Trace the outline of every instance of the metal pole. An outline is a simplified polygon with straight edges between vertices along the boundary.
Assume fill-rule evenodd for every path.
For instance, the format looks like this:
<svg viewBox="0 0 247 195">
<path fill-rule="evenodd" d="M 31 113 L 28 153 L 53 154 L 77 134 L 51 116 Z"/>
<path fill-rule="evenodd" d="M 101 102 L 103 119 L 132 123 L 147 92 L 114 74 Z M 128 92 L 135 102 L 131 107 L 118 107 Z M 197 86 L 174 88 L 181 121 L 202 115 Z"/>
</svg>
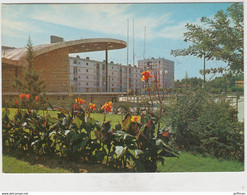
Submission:
<svg viewBox="0 0 247 195">
<path fill-rule="evenodd" d="M 143 57 L 143 61 L 145 58 L 145 46 L 146 42 L 145 44 L 146 40 L 146 27 L 145 25 L 144 34 L 144 48 Z"/>
<path fill-rule="evenodd" d="M 127 99 L 128 101 L 129 91 L 129 64 L 128 60 L 129 54 L 129 19 L 127 19 L 127 68 L 126 66 L 127 74 Z"/>
<path fill-rule="evenodd" d="M 134 45 L 134 17 L 133 19 L 133 68 L 135 65 L 135 58 Z M 133 95 L 135 96 L 136 80 L 135 77 L 135 71 L 133 74 L 134 79 L 134 83 L 132 84 L 134 84 Z"/>
<path fill-rule="evenodd" d="M 105 59 L 106 73 L 106 78 L 105 76 L 106 80 L 106 92 L 108 92 L 108 50 L 106 46 L 105 55 Z"/>
</svg>

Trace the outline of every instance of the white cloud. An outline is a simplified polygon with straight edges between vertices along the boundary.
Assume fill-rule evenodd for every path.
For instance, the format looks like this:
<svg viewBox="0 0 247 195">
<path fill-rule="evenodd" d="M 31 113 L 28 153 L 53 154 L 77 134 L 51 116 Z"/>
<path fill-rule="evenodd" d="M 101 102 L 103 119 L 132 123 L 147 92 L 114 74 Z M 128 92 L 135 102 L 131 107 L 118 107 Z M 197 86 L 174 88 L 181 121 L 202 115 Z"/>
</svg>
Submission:
<svg viewBox="0 0 247 195">
<path fill-rule="evenodd" d="M 133 17 L 135 22 L 135 38 L 143 38 L 144 34 L 144 27 L 146 26 L 149 30 L 153 31 L 162 25 L 171 23 L 171 18 L 170 20 L 171 13 L 168 13 L 161 16 L 153 16 L 139 17 L 133 12 L 128 12 L 128 8 L 132 5 L 122 4 L 86 4 L 81 6 L 52 5 L 50 8 L 45 11 L 40 12 L 36 12 L 33 18 L 38 20 L 67 26 L 76 28 L 89 30 L 103 33 L 119 35 L 126 36 L 127 30 L 127 19 L 129 19 L 129 30 L 130 36 L 132 36 L 133 28 Z M 156 35 L 160 35 L 157 32 Z M 154 35 L 149 35 L 152 37 Z"/>
<path fill-rule="evenodd" d="M 129 34 L 132 38 L 133 26 L 133 17 L 135 22 L 135 37 L 143 39 L 144 37 L 144 27 L 147 26 L 147 39 L 151 39 L 155 37 L 178 39 L 182 39 L 185 31 L 185 24 L 188 23 L 184 21 L 177 24 L 172 20 L 172 14 L 168 13 L 158 16 L 157 14 L 151 15 L 147 13 L 144 17 L 136 14 L 140 10 L 132 11 L 132 4 L 59 4 L 52 4 L 48 6 L 40 5 L 35 6 L 26 17 L 29 17 L 40 21 L 63 25 L 69 27 L 109 34 L 122 36 L 126 37 L 127 31 L 127 19 L 129 19 Z M 22 20 L 18 20 L 18 16 L 22 10 L 23 16 L 27 10 L 23 8 L 19 10 L 17 15 L 13 14 L 11 15 L 15 17 L 2 18 L 2 33 L 7 34 L 12 31 L 35 32 L 41 32 L 49 30 L 47 29 L 41 29 L 41 27 L 34 23 L 30 23 Z M 163 29 L 162 26 L 166 26 Z"/>
<path fill-rule="evenodd" d="M 1 23 L 2 27 L 2 35 L 7 36 L 17 37 L 21 37 L 20 32 L 26 32 L 24 33 L 35 32 L 40 32 L 43 30 L 41 29 L 35 25 L 31 23 L 22 21 L 16 21 L 11 18 L 2 17 Z"/>
</svg>

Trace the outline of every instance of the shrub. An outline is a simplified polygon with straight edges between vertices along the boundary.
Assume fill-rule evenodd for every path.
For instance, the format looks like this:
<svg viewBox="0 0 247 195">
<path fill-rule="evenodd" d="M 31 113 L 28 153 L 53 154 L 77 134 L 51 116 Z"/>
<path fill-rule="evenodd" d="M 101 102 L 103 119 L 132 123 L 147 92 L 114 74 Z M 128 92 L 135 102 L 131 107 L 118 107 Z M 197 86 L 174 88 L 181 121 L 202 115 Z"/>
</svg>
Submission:
<svg viewBox="0 0 247 195">
<path fill-rule="evenodd" d="M 179 96 L 169 103 L 166 114 L 165 120 L 168 126 L 169 124 L 175 132 L 175 143 L 180 149 L 184 149 L 188 151 L 194 151 L 202 153 L 207 153 L 217 157 L 234 158 L 243 161 L 244 157 L 244 130 L 243 123 L 238 122 L 236 109 L 230 105 L 230 102 L 223 96 L 217 96 L 217 98 L 202 91 L 198 91 L 194 93 L 187 91 L 183 96 Z"/>
</svg>

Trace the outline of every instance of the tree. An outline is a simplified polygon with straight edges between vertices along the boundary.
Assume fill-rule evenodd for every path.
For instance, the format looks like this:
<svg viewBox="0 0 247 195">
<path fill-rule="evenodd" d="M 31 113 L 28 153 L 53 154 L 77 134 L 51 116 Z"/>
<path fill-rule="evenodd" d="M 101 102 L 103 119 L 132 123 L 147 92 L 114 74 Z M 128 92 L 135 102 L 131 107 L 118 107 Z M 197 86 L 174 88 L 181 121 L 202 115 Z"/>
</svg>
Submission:
<svg viewBox="0 0 247 195">
<path fill-rule="evenodd" d="M 178 56 L 185 56 L 190 55 L 195 56 L 199 58 L 204 58 L 204 69 L 203 73 L 205 82 L 205 73 L 214 73 L 218 72 L 221 73 L 226 72 L 231 74 L 234 73 L 239 73 L 243 72 L 243 7 L 242 3 L 235 3 L 228 7 L 225 14 L 222 10 L 219 10 L 212 20 L 202 16 L 201 21 L 202 25 L 192 24 L 186 24 L 187 32 L 183 34 L 185 38 L 184 41 L 192 44 L 186 49 L 171 50 L 171 55 Z M 216 69 L 206 70 L 205 65 L 205 60 L 221 60 L 227 63 L 227 67 L 221 67 Z"/>
<path fill-rule="evenodd" d="M 18 91 L 26 94 L 30 93 L 32 97 L 39 96 L 43 89 L 45 88 L 44 81 L 39 79 L 39 74 L 35 71 L 34 70 L 34 53 L 32 43 L 30 37 L 29 38 L 26 47 L 27 48 L 27 52 L 26 56 L 27 66 L 24 68 L 23 79 L 21 79 L 17 77 L 16 80 L 16 86 L 15 86 L 18 90 Z"/>
</svg>

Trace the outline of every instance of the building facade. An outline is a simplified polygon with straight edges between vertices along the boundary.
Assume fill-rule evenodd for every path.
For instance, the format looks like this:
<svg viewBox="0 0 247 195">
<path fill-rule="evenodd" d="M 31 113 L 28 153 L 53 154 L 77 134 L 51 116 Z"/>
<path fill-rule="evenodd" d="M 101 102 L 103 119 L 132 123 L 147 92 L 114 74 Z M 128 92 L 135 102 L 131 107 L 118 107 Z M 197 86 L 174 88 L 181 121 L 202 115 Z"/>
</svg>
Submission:
<svg viewBox="0 0 247 195">
<path fill-rule="evenodd" d="M 160 88 L 165 88 L 163 87 L 167 86 L 167 88 L 173 87 L 174 83 L 174 62 L 163 58 L 152 58 L 150 59 L 139 60 L 138 63 L 138 67 L 144 70 L 149 70 L 151 74 L 156 76 L 158 81 L 160 85 Z"/>
<path fill-rule="evenodd" d="M 98 61 L 92 60 L 88 57 L 84 58 L 76 57 L 70 57 L 69 61 L 70 65 L 70 88 L 75 92 L 106 92 L 106 68 L 105 61 Z M 129 92 L 132 94 L 140 94 L 142 86 L 141 79 L 141 73 L 144 70 L 136 66 L 133 67 L 115 63 L 112 60 L 108 65 L 108 92 L 127 92 L 128 88 L 128 83 L 127 79 L 129 78 Z M 127 74 L 129 70 L 129 75 Z"/>
</svg>

